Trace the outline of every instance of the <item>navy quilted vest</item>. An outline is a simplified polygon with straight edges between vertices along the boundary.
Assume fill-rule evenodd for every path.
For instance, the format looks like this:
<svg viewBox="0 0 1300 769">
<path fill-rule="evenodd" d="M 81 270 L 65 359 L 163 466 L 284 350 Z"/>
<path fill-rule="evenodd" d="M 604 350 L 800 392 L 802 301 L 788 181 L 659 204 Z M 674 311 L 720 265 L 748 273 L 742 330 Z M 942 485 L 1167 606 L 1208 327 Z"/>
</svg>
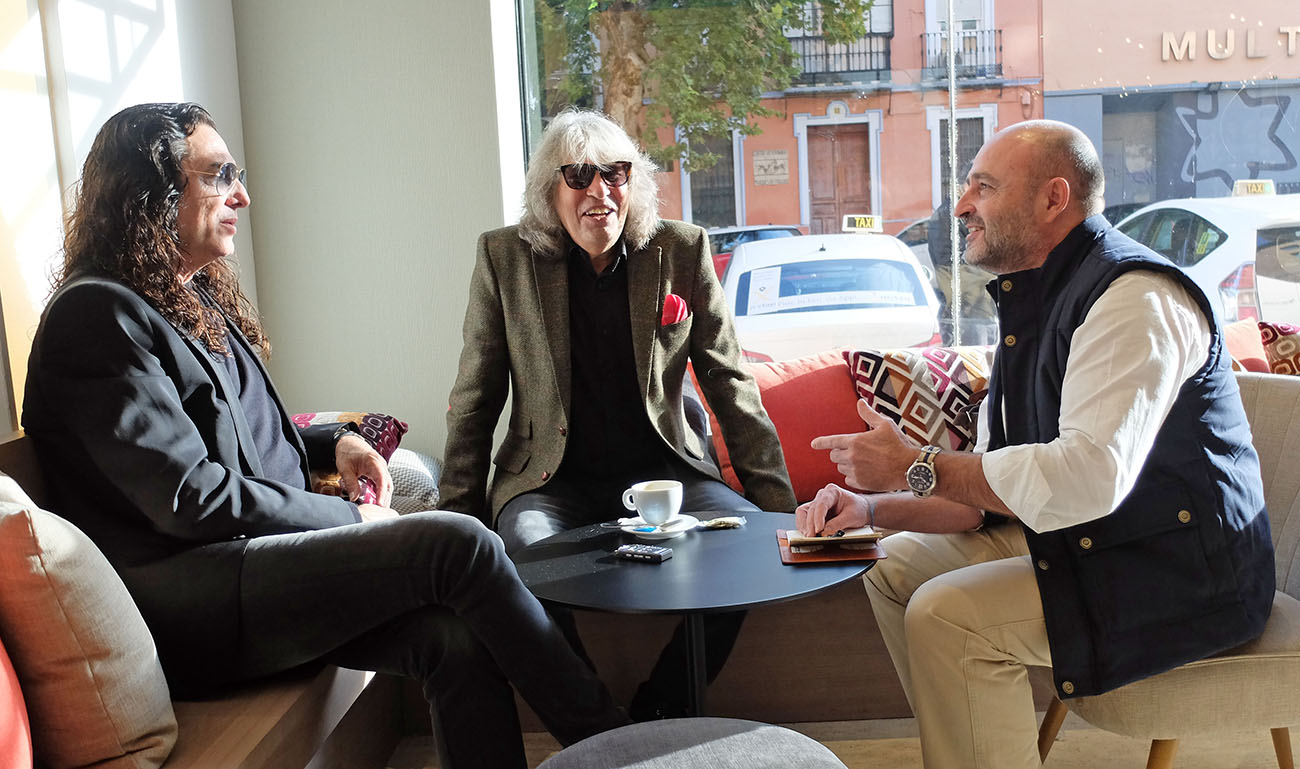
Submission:
<svg viewBox="0 0 1300 769">
<path fill-rule="evenodd" d="M 1096 694 L 1246 642 L 1260 635 L 1270 611 L 1274 589 L 1273 551 L 1256 453 L 1214 310 L 1200 290 L 1177 267 L 1110 227 L 1102 216 L 1093 216 L 1074 229 L 1038 269 L 998 276 L 989 286 L 997 301 L 1002 336 L 990 383 L 990 450 L 1003 446 L 1047 442 L 1057 438 L 1062 385 L 1071 339 L 1095 301 L 1117 276 L 1135 268 L 1165 272 L 1182 282 L 1212 322 L 1211 350 L 1204 366 L 1183 385 L 1133 489 L 1112 513 L 1090 522 L 1041 534 L 1025 529 L 1044 608 L 1058 696 L 1065 697 Z"/>
</svg>

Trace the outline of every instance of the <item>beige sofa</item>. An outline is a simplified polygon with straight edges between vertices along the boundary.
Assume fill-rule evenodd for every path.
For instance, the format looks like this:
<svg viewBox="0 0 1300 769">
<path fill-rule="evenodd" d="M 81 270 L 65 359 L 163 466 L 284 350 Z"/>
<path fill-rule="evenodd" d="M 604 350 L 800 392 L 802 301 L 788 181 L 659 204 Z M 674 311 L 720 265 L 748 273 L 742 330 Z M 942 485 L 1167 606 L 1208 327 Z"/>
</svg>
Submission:
<svg viewBox="0 0 1300 769">
<path fill-rule="evenodd" d="M 171 701 L 151 638 L 126 590 L 103 556 L 78 530 L 38 507 L 45 498 L 43 480 L 27 437 L 0 443 L 0 513 L 0 641 L 12 659 L 31 728 L 31 741 L 37 761 L 50 769 L 90 766 L 107 769 L 294 769 L 310 765 L 315 769 L 377 769 L 385 765 L 401 735 L 401 688 L 397 679 L 328 666 L 317 666 L 243 688 L 206 701 Z M 21 723 L 13 701 L 0 698 L 0 722 Z M 0 743 L 0 765 L 15 761 Z"/>
</svg>

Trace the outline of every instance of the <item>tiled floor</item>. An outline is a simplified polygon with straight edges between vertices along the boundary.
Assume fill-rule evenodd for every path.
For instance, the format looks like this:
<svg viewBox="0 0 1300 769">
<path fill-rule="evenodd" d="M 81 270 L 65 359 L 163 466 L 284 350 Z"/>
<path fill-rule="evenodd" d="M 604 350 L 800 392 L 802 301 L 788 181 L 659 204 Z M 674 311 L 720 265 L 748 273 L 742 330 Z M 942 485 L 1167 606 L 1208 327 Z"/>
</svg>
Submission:
<svg viewBox="0 0 1300 769">
<path fill-rule="evenodd" d="M 920 752 L 913 719 L 788 724 L 784 725 L 810 736 L 828 746 L 851 769 L 921 769 Z M 1145 765 L 1148 743 L 1094 729 L 1071 715 L 1067 720 L 1045 764 L 1045 769 L 1142 769 Z M 1268 729 L 1260 729 L 1258 734 L 1237 734 L 1183 741 L 1175 761 L 1175 769 L 1271 769 L 1277 766 Z M 389 762 L 389 769 L 437 769 L 430 737 L 411 737 L 402 743 Z M 534 767 L 559 747 L 548 734 L 527 733 L 524 740 L 530 767 Z"/>
</svg>

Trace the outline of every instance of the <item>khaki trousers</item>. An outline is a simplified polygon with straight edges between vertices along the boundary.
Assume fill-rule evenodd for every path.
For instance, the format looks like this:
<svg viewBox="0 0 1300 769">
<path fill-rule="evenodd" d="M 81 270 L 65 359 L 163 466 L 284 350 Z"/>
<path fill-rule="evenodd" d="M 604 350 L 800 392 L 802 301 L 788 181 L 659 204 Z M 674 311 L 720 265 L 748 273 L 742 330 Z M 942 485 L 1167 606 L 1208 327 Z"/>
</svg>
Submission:
<svg viewBox="0 0 1300 769">
<path fill-rule="evenodd" d="M 864 577 L 872 608 L 918 724 L 924 765 L 927 769 L 957 769 L 961 767 L 1016 769 L 1041 766 L 1036 745 L 1036 719 L 1026 666 L 1050 666 L 1051 661 L 1039 593 L 1021 526 L 1015 522 L 960 534 L 922 534 L 907 532 L 891 535 L 884 541 L 888 555 Z"/>
</svg>

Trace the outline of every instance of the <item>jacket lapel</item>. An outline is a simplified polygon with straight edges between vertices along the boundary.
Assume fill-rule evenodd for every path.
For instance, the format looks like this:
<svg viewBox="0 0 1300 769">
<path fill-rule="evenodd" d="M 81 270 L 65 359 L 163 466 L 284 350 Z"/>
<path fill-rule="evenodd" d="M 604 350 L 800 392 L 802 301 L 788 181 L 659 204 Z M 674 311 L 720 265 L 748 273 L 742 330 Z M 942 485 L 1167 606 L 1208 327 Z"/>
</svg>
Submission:
<svg viewBox="0 0 1300 769">
<path fill-rule="evenodd" d="M 531 259 L 536 290 L 546 336 L 552 357 L 552 370 L 555 377 L 555 384 L 561 400 L 560 405 L 566 415 L 570 413 L 571 387 L 571 358 L 568 279 L 566 259 L 562 256 L 538 255 L 526 250 L 526 257 Z"/>
<path fill-rule="evenodd" d="M 663 282 L 662 248 L 652 246 L 628 255 L 628 294 L 633 348 L 642 398 L 648 397 L 650 380 L 653 362 L 652 357 L 662 311 L 661 287 Z"/>
</svg>

